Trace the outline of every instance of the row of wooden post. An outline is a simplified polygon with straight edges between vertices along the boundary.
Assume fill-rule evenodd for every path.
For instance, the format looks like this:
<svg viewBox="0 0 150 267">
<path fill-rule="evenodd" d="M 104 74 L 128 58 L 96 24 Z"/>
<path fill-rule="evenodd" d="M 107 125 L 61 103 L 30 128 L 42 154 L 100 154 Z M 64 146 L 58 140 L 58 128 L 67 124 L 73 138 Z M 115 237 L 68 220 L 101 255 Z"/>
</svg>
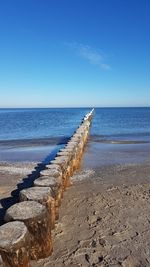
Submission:
<svg viewBox="0 0 150 267">
<path fill-rule="evenodd" d="M 55 222 L 59 217 L 59 208 L 64 191 L 70 184 L 70 178 L 79 165 L 88 136 L 90 126 L 93 113 L 92 109 L 84 118 L 81 124 L 64 148 L 59 151 L 53 161 L 46 165 L 44 170 L 40 172 L 39 178 L 34 181 L 33 187 L 21 191 L 19 196 L 20 202 L 13 205 L 6 211 L 5 218 L 5 224 L 0 227 L 0 252 L 4 267 L 29 267 L 30 260 L 36 260 L 50 256 L 53 250 L 53 244 L 51 235 L 51 231 L 55 226 Z"/>
</svg>

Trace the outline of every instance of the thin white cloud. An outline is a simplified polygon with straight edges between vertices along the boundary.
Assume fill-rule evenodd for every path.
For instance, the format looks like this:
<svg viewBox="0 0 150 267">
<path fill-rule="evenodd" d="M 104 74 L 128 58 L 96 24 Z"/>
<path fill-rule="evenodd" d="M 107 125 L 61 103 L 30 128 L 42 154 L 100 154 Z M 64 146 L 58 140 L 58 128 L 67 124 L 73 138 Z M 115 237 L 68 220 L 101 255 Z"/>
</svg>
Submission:
<svg viewBox="0 0 150 267">
<path fill-rule="evenodd" d="M 75 43 L 66 43 L 67 47 L 68 47 L 72 50 L 76 52 L 79 56 L 88 61 L 90 64 L 99 66 L 101 69 L 108 70 L 110 69 L 110 65 L 105 63 L 105 57 L 102 51 L 100 52 L 90 47 L 91 46 Z"/>
</svg>

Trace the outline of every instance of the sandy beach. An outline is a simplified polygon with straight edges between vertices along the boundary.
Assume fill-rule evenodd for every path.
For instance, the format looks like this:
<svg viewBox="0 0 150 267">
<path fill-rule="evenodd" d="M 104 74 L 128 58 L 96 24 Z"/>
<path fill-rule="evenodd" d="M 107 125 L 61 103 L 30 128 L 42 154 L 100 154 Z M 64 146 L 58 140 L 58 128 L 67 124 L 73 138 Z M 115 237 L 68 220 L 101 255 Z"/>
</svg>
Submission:
<svg viewBox="0 0 150 267">
<path fill-rule="evenodd" d="M 121 266 L 125 267 L 134 266 L 144 267 L 150 266 L 149 239 L 150 231 L 150 185 L 149 181 L 150 177 L 150 162 L 143 164 L 124 164 L 104 166 L 95 171 L 92 169 L 82 169 L 75 174 L 72 178 L 72 186 L 65 192 L 60 209 L 60 214 L 59 219 L 53 232 L 54 246 L 54 250 L 51 257 L 31 263 L 31 267 L 72 266 L 115 266 L 113 267 Z M 10 197 L 10 192 L 16 188 L 16 184 L 21 182 L 26 176 L 34 170 L 35 163 L 15 163 L 11 164 L 3 163 L 0 166 L 1 182 L 1 199 L 6 199 Z M 3 200 L 0 205 L 3 206 Z"/>
</svg>

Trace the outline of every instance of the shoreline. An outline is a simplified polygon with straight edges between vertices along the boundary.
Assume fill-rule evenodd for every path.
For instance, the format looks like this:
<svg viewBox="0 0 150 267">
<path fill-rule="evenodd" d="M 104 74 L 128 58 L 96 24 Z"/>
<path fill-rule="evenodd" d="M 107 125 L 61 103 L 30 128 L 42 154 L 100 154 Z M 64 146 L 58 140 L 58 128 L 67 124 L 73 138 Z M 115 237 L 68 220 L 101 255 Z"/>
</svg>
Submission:
<svg viewBox="0 0 150 267">
<path fill-rule="evenodd" d="M 128 185 L 132 185 L 148 183 L 150 182 L 150 160 L 143 162 L 138 163 L 110 164 L 103 165 L 96 168 L 87 168 L 87 162 L 85 167 L 85 164 L 83 159 L 81 162 L 80 170 L 76 171 L 72 178 L 72 183 L 75 184 L 87 182 L 98 182 L 102 185 L 121 185 L 123 184 Z M 34 161 L 28 162 L 29 161 L 14 162 L 0 161 L 0 192 L 2 191 L 1 189 L 5 187 L 7 190 L 7 187 L 13 189 L 19 183 L 23 181 L 26 177 L 31 175 L 35 170 L 38 165 L 43 163 Z"/>
</svg>

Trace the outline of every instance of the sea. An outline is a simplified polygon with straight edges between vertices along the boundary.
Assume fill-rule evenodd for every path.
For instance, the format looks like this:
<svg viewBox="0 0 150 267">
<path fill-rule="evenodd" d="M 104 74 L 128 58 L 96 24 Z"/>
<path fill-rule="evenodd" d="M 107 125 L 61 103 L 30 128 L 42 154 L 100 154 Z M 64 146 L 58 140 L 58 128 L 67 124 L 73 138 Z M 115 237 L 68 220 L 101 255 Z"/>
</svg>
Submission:
<svg viewBox="0 0 150 267">
<path fill-rule="evenodd" d="M 47 162 L 55 157 L 57 151 L 65 145 L 71 137 L 88 111 L 92 108 L 41 108 L 31 109 L 0 109 L 0 162 Z M 146 162 L 150 161 L 150 108 L 95 108 L 88 141 L 83 158 L 82 163 L 84 167 L 95 168 L 106 165 L 111 164 L 133 163 Z"/>
</svg>

